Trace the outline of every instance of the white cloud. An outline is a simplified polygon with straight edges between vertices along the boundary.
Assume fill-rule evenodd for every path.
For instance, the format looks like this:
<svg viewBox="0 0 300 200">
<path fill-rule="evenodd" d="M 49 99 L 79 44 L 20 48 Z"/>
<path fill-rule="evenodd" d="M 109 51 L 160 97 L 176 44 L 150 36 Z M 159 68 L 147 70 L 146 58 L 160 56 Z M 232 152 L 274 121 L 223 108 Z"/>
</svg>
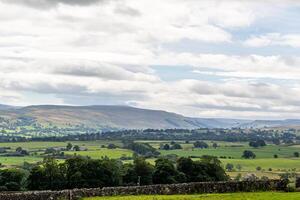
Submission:
<svg viewBox="0 0 300 200">
<path fill-rule="evenodd" d="M 191 66 L 195 69 L 194 71 L 195 73 L 211 75 L 232 77 L 241 78 L 262 78 L 285 79 L 295 79 L 295 80 L 300 78 L 300 68 L 298 67 L 300 64 L 300 58 L 295 56 L 293 57 L 276 56 L 272 56 L 250 55 L 242 56 L 219 54 L 205 54 L 183 53 L 179 53 L 161 52 L 158 57 L 154 57 L 150 62 L 154 62 L 151 64 L 164 65 L 168 65 Z M 201 70 L 204 68 L 206 70 Z"/>
<path fill-rule="evenodd" d="M 268 33 L 268 34 L 257 36 L 253 36 L 246 40 L 244 43 L 246 46 L 257 47 L 273 46 L 277 45 L 282 46 L 288 46 L 296 48 L 300 47 L 300 34 L 288 34 L 272 33 Z"/>
<path fill-rule="evenodd" d="M 189 115 L 206 117 L 211 116 L 224 117 L 281 116 L 287 116 L 294 111 L 298 113 L 299 85 L 263 82 L 263 77 L 277 80 L 286 79 L 294 83 L 300 78 L 299 57 L 247 55 L 226 55 L 226 48 L 223 54 L 210 54 L 185 52 L 185 49 L 165 49 L 163 45 L 183 42 L 187 39 L 200 45 L 231 45 L 235 43 L 235 34 L 238 30 L 251 27 L 258 19 L 274 14 L 272 5 L 266 8 L 265 3 L 249 1 L 237 1 L 153 0 L 129 0 L 107 1 L 90 0 L 86 1 L 51 0 L 10 1 L 0 0 L 0 102 L 18 104 L 31 103 L 68 103 L 68 99 L 77 99 L 77 104 L 83 103 L 78 99 L 95 99 L 94 104 L 101 98 L 108 98 L 111 103 L 117 102 L 149 108 L 162 109 Z M 200 77 L 204 74 L 217 76 L 220 82 L 214 80 L 203 81 L 180 78 L 168 82 L 163 80 L 160 74 L 151 68 L 152 65 L 158 65 L 173 66 L 191 66 Z M 298 47 L 296 35 L 273 34 L 250 39 L 247 45 L 257 46 L 278 44 Z"/>
</svg>

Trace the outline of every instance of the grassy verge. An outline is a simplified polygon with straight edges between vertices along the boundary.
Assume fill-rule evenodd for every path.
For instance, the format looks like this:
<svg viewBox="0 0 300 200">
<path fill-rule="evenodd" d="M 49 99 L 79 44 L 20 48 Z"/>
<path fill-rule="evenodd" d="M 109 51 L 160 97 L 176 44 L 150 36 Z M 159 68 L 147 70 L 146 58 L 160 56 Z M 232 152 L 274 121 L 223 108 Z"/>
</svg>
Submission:
<svg viewBox="0 0 300 200">
<path fill-rule="evenodd" d="M 254 193 L 239 193 L 217 194 L 213 194 L 191 195 L 152 195 L 130 196 L 124 196 L 106 197 L 102 197 L 86 198 L 83 200 L 139 200 L 197 200 L 251 200 L 296 200 L 300 199 L 300 193 L 291 193 L 271 192 L 258 192 Z"/>
</svg>

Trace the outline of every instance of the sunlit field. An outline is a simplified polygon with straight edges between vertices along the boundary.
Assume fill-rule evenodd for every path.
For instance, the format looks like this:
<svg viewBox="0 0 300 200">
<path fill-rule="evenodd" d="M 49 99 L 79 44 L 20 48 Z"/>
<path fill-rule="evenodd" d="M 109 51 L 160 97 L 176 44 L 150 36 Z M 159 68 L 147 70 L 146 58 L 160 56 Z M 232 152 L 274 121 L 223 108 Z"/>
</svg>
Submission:
<svg viewBox="0 0 300 200">
<path fill-rule="evenodd" d="M 269 192 L 261 192 L 259 193 L 241 193 L 219 194 L 213 194 L 191 195 L 153 195 L 131 196 L 124 196 L 106 197 L 102 197 L 86 198 L 83 200 L 197 200 L 251 200 L 296 200 L 300 199 L 300 193 L 291 193 Z"/>
</svg>

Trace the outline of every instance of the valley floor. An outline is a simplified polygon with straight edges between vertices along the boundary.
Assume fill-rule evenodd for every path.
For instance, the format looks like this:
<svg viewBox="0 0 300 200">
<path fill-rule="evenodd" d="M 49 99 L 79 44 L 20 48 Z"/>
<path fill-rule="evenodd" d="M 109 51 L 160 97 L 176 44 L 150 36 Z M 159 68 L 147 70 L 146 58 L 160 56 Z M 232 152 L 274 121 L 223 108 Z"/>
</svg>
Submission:
<svg viewBox="0 0 300 200">
<path fill-rule="evenodd" d="M 124 196 L 106 197 L 102 197 L 86 198 L 83 200 L 139 200 L 197 200 L 251 200 L 299 200 L 300 198 L 300 192 L 291 193 L 277 192 L 256 192 L 252 193 L 239 193 L 217 194 L 212 194 L 190 195 L 152 195 L 130 196 Z"/>
</svg>

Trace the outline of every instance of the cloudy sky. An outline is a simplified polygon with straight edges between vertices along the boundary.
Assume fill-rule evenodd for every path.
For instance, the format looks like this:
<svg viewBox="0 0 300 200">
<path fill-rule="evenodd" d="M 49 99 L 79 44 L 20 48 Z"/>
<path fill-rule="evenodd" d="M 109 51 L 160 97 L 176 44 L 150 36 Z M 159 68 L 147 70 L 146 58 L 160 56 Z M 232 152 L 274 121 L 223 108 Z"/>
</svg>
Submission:
<svg viewBox="0 0 300 200">
<path fill-rule="evenodd" d="M 264 1 L 232 0 L 122 0 L 0 0 L 0 103 L 16 105 L 44 104 L 91 105 L 100 104 L 127 105 L 144 108 L 161 109 L 190 116 L 205 117 L 224 117 L 266 119 L 300 118 L 300 3 L 290 0 L 269 0 Z"/>
</svg>

